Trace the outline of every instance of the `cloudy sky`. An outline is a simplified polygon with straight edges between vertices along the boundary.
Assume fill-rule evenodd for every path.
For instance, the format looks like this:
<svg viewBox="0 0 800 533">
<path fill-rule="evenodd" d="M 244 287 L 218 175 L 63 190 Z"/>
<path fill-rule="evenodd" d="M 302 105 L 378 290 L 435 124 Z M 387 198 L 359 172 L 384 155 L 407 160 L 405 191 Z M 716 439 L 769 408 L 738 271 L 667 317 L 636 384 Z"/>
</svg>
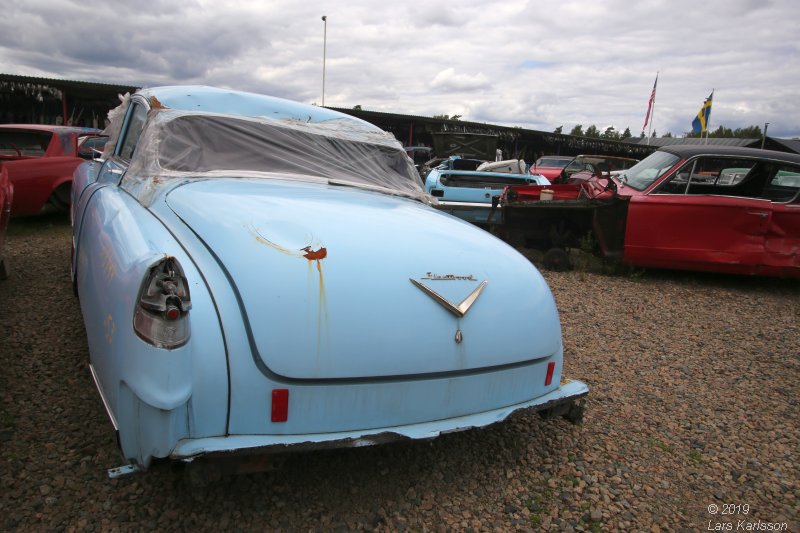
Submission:
<svg viewBox="0 0 800 533">
<path fill-rule="evenodd" d="M 135 3 L 59 0 L 4 0 L 0 29 L 0 73 L 147 86 L 171 84 L 204 84 L 275 95 L 309 103 L 322 103 L 323 15 L 328 16 L 325 105 L 417 115 L 458 114 L 467 120 L 551 131 L 562 125 L 566 134 L 577 124 L 640 132 L 657 71 L 659 76 L 654 119 L 655 131 L 683 136 L 711 89 L 715 90 L 710 126 L 743 127 L 768 123 L 770 136 L 800 137 L 800 3 L 796 0 L 457 0 L 378 1 L 272 0 L 253 2 L 230 0 L 140 0 Z"/>
</svg>

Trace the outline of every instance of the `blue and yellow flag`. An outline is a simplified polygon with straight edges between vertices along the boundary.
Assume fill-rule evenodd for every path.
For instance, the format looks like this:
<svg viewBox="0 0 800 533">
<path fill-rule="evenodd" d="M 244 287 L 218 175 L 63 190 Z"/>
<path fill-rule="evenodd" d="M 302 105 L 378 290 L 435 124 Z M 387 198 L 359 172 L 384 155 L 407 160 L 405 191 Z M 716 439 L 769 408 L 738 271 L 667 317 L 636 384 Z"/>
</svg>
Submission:
<svg viewBox="0 0 800 533">
<path fill-rule="evenodd" d="M 708 123 L 710 116 L 711 109 L 713 98 L 713 89 L 712 92 L 706 100 L 692 123 L 693 131 L 695 133 L 705 133 L 707 130 Z"/>
</svg>

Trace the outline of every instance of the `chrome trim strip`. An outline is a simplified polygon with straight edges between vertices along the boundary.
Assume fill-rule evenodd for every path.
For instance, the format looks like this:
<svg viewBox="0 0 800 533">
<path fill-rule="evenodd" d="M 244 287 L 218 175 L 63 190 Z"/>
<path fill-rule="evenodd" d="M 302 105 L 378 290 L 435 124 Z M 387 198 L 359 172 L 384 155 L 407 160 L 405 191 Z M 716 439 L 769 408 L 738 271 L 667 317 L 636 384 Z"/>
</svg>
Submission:
<svg viewBox="0 0 800 533">
<path fill-rule="evenodd" d="M 488 209 L 491 208 L 491 203 L 475 202 L 468 202 L 446 201 L 439 201 L 439 206 L 447 207 L 452 208 L 484 208 Z"/>
<path fill-rule="evenodd" d="M 89 368 L 96 387 L 100 395 L 103 404 L 107 414 L 112 424 L 115 431 L 119 432 L 119 427 L 115 417 L 104 395 L 97 376 L 92 364 L 89 364 Z"/>
<path fill-rule="evenodd" d="M 409 278 L 412 283 L 434 299 L 439 304 L 459 318 L 463 317 L 480 295 L 488 282 L 485 280 L 480 283 L 478 287 L 474 290 L 461 302 L 457 305 L 455 305 L 445 298 L 436 292 L 413 278 Z"/>
</svg>

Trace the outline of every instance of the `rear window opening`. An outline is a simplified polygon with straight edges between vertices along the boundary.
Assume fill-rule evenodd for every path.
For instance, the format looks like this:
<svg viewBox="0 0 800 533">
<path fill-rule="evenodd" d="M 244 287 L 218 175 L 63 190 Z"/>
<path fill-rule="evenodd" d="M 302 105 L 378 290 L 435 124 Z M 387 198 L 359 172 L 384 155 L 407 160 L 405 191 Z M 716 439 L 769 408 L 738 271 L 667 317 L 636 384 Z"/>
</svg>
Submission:
<svg viewBox="0 0 800 533">
<path fill-rule="evenodd" d="M 536 178 L 527 179 L 518 177 L 518 175 L 499 175 L 493 176 L 460 174 L 443 174 L 440 178 L 440 183 L 445 186 L 450 187 L 475 188 L 478 189 L 496 189 L 508 186 L 528 184 L 537 184 Z"/>
<path fill-rule="evenodd" d="M 52 135 L 48 133 L 28 131 L 2 131 L 0 134 L 0 157 L 43 157 L 51 140 Z"/>
</svg>

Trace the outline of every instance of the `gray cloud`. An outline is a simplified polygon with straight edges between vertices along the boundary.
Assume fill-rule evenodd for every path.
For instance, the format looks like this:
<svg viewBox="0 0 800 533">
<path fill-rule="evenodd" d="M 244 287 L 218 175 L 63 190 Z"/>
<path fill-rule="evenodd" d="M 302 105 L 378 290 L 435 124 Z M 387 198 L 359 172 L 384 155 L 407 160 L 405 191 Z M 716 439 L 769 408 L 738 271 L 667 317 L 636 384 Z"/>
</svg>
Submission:
<svg viewBox="0 0 800 533">
<path fill-rule="evenodd" d="M 547 0 L 491 3 L 475 0 L 380 4 L 365 0 L 352 0 L 347 3 L 311 0 L 301 5 L 284 0 L 263 3 L 228 0 L 183 2 L 144 0 L 136 4 L 102 3 L 91 5 L 75 0 L 8 0 L 0 23 L 0 72 L 91 81 L 143 85 L 194 83 L 224 86 L 317 103 L 321 102 L 323 30 L 322 15 L 328 15 L 326 105 L 423 115 L 460 114 L 468 120 L 550 130 L 562 125 L 567 132 L 576 124 L 640 131 L 656 71 L 660 73 L 654 121 L 656 131 L 682 135 L 712 89 L 716 92 L 710 126 L 742 127 L 770 122 L 770 134 L 800 137 L 800 72 L 795 68 L 800 51 L 794 28 L 800 9 L 794 0 L 627 1 Z"/>
</svg>

